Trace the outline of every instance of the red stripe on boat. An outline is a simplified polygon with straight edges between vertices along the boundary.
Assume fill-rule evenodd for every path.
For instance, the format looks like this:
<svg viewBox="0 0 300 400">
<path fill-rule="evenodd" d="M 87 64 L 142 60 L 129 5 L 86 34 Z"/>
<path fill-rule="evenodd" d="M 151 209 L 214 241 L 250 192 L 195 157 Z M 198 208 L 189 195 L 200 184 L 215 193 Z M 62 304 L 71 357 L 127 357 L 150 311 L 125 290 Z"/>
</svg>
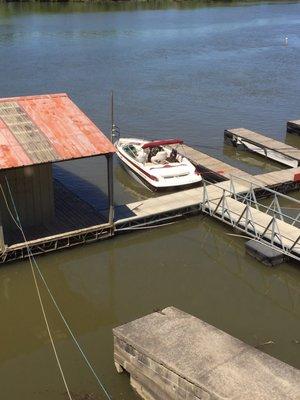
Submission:
<svg viewBox="0 0 300 400">
<path fill-rule="evenodd" d="M 152 180 L 158 181 L 158 178 L 157 177 L 150 174 L 143 169 L 139 167 L 136 163 L 132 161 L 122 153 L 121 152 L 122 157 L 123 157 L 136 168 L 149 178 Z"/>
</svg>

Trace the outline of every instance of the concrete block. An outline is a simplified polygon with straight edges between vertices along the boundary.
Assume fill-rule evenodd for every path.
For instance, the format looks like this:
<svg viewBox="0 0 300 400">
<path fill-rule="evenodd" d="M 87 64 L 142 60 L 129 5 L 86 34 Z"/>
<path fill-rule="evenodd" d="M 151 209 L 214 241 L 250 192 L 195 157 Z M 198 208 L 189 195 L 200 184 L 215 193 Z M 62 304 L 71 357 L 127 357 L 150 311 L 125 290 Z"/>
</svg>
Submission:
<svg viewBox="0 0 300 400">
<path fill-rule="evenodd" d="M 114 329 L 114 358 L 120 372 L 123 368 L 130 374 L 132 386 L 144 400 L 278 400 L 299 400 L 300 388 L 300 371 L 252 347 L 216 328 L 196 318 L 173 307 L 169 307 L 159 312 L 156 312 Z"/>
</svg>

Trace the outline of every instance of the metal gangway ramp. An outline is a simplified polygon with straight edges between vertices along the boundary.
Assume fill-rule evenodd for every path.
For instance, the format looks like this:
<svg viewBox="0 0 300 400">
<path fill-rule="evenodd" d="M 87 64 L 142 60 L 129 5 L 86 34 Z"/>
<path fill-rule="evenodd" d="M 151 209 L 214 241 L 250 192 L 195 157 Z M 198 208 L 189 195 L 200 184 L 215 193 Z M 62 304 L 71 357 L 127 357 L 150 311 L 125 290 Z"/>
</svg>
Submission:
<svg viewBox="0 0 300 400">
<path fill-rule="evenodd" d="M 120 206 L 121 210 L 125 209 L 124 216 L 119 212 L 115 225 L 115 233 L 127 232 L 157 226 L 161 226 L 182 217 L 204 213 L 240 231 L 242 235 L 252 238 L 267 246 L 277 250 L 286 256 L 300 261 L 300 201 L 271 189 L 255 176 L 249 179 L 232 175 L 229 180 L 217 183 L 212 183 L 203 178 L 201 187 L 180 191 L 127 204 L 125 208 Z M 288 204 L 293 213 L 287 212 L 281 203 Z M 267 197 L 268 204 L 263 199 Z"/>
<path fill-rule="evenodd" d="M 246 235 L 251 237 L 267 246 L 277 250 L 285 255 L 294 259 L 300 261 L 300 201 L 289 196 L 283 194 L 236 176 L 231 176 L 230 180 L 228 181 L 213 185 L 222 190 L 222 194 L 217 197 L 210 194 L 212 185 L 207 181 L 203 180 L 203 189 L 201 203 L 201 210 L 212 217 L 216 218 L 236 229 Z M 258 193 L 264 191 L 264 196 L 268 198 L 268 202 L 258 198 Z"/>
</svg>

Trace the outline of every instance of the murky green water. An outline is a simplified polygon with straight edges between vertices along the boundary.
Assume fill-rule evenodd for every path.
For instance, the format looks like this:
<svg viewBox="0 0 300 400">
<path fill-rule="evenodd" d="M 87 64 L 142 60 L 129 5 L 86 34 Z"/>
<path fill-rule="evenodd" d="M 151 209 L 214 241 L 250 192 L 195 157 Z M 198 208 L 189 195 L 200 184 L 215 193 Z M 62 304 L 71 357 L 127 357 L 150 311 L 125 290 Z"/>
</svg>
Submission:
<svg viewBox="0 0 300 400">
<path fill-rule="evenodd" d="M 105 132 L 109 133 L 109 91 L 115 89 L 117 122 L 123 134 L 154 138 L 179 135 L 208 153 L 253 173 L 273 170 L 279 166 L 223 145 L 223 128 L 245 126 L 285 141 L 285 120 L 299 119 L 300 37 L 300 3 L 249 4 L 218 3 L 214 6 L 193 3 L 171 6 L 159 2 L 159 9 L 148 3 L 137 6 L 132 4 L 107 6 L 79 4 L 18 4 L 0 5 L 0 97 L 49 92 L 67 92 Z M 274 344 L 263 346 L 264 351 L 295 366 L 300 367 L 300 287 L 299 266 L 287 263 L 275 269 L 268 269 L 245 255 L 244 240 L 227 235 L 232 232 L 209 218 L 195 217 L 160 229 L 121 236 L 112 240 L 39 258 L 38 262 L 60 306 L 113 398 L 130 400 L 136 398 L 129 385 L 128 376 L 115 373 L 113 364 L 111 328 L 150 312 L 155 308 L 174 305 L 203 319 L 253 345 L 272 340 Z M 65 399 L 64 390 L 54 359 L 41 315 L 28 263 L 22 262 L 0 267 L 0 306 L 1 314 L 0 337 L 0 398 L 6 400 Z M 76 351 L 49 301 L 45 300 L 52 327 L 67 379 L 74 393 L 95 393 L 99 399 L 104 399 Z M 102 205 L 97 192 L 105 190 L 103 164 L 101 159 L 67 163 L 64 176 L 70 186 L 92 203 Z M 150 196 L 136 185 L 116 163 L 116 202 L 121 203 Z M 299 146 L 300 137 L 286 137 L 288 143 Z M 289 37 L 288 46 L 284 45 L 284 37 Z"/>
</svg>

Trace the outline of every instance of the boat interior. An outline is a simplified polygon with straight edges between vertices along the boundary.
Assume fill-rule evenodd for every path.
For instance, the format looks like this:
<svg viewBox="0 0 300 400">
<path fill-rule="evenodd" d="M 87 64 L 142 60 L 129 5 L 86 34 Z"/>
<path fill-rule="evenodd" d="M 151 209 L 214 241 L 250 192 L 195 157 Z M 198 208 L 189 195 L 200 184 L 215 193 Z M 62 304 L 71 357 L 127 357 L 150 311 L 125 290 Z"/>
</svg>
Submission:
<svg viewBox="0 0 300 400">
<path fill-rule="evenodd" d="M 141 146 L 137 146 L 133 144 L 127 144 L 123 146 L 123 151 L 138 162 L 150 167 L 154 165 L 161 165 L 168 166 L 166 165 L 173 166 L 170 164 L 177 164 L 182 162 L 183 158 L 178 152 L 175 148 L 169 149 L 165 147 L 159 146 L 143 149 Z"/>
</svg>

